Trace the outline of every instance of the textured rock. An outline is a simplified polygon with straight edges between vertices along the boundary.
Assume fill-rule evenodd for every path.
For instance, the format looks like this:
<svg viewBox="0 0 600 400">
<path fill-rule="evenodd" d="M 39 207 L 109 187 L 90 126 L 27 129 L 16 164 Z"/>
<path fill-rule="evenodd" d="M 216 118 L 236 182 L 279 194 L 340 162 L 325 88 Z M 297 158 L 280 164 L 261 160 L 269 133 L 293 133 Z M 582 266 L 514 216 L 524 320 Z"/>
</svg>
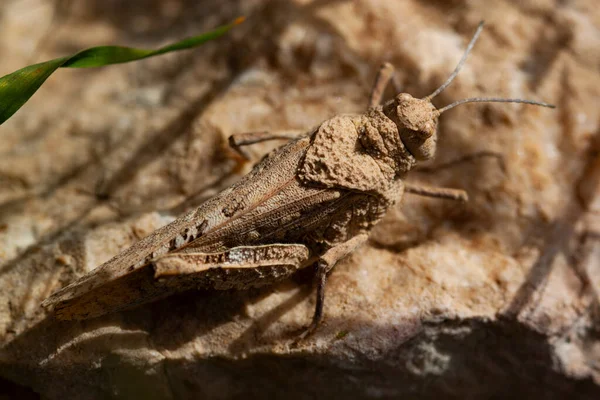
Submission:
<svg viewBox="0 0 600 400">
<path fill-rule="evenodd" d="M 250 19 L 226 38 L 193 51 L 115 67 L 81 71 L 59 71 L 0 132 L 0 374 L 11 387 L 3 395 L 31 396 L 29 388 L 49 399 L 78 398 L 258 398 L 287 396 L 293 398 L 397 398 L 401 396 L 460 398 L 597 398 L 600 394 L 600 222 L 599 102 L 600 98 L 600 14 L 593 0 L 562 2 L 548 0 L 479 2 L 419 0 L 301 1 L 115 1 L 59 2 L 59 30 L 50 35 L 41 20 L 51 24 L 51 2 L 24 9 L 17 0 L 1 5 L 0 52 L 5 55 L 1 73 L 7 73 L 31 61 L 54 57 L 88 46 L 112 42 L 152 46 L 206 29 L 245 13 Z M 504 160 L 486 156 L 429 173 L 426 169 L 408 176 L 409 181 L 468 190 L 471 201 L 464 205 L 408 196 L 375 229 L 369 243 L 336 266 L 327 289 L 324 325 L 307 341 L 293 347 L 293 340 L 310 319 L 315 302 L 310 290 L 311 271 L 304 271 L 278 286 L 241 292 L 189 292 L 132 310 L 82 322 L 57 322 L 39 306 L 46 296 L 238 179 L 251 165 L 242 165 L 224 145 L 230 133 L 265 130 L 307 130 L 332 115 L 363 111 L 372 81 L 382 60 L 394 63 L 406 91 L 418 97 L 430 93 L 448 76 L 481 18 L 487 25 L 459 78 L 434 101 L 439 106 L 467 97 L 489 95 L 541 99 L 558 105 L 557 111 L 503 104 L 461 106 L 441 116 L 436 166 L 479 151 L 501 152 Z M 276 145 L 269 143 L 248 149 L 256 160 Z"/>
</svg>

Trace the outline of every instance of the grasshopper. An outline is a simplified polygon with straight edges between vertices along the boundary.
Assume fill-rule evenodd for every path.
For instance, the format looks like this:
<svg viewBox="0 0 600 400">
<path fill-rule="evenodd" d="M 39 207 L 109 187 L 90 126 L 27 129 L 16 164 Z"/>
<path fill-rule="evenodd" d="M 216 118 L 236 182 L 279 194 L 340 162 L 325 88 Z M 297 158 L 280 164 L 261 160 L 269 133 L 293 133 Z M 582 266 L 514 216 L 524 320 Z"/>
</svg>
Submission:
<svg viewBox="0 0 600 400">
<path fill-rule="evenodd" d="M 404 177 L 418 162 L 433 158 L 436 151 L 438 117 L 444 112 L 458 105 L 471 102 L 516 102 L 548 107 L 553 105 L 529 100 L 493 98 L 467 98 L 436 110 L 430 101 L 450 84 L 463 66 L 483 27 L 481 22 L 460 61 L 446 82 L 431 94 L 419 100 L 404 92 L 380 106 L 384 90 L 393 77 L 394 68 L 387 62 L 380 69 L 371 93 L 367 111 L 360 115 L 339 115 L 325 121 L 316 128 L 271 152 L 238 182 L 198 207 L 152 233 L 81 278 L 55 293 L 44 301 L 43 306 L 52 307 L 58 319 L 86 319 L 156 300 L 191 288 L 243 289 L 272 284 L 289 276 L 300 268 L 315 266 L 316 304 L 312 322 L 300 337 L 305 337 L 314 331 L 322 319 L 327 275 L 337 262 L 365 242 L 372 228 L 405 193 L 466 201 L 467 193 L 457 189 L 421 187 L 404 182 Z M 229 143 L 242 154 L 242 146 L 283 137 L 266 133 L 234 134 Z"/>
</svg>

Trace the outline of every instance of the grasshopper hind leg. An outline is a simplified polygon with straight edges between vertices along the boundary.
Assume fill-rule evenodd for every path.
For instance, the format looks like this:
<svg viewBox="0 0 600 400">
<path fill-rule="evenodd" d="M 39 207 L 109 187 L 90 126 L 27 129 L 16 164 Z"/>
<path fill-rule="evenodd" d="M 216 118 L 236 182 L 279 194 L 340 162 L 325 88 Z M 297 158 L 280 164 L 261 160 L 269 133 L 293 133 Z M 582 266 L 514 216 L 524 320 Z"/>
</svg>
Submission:
<svg viewBox="0 0 600 400">
<path fill-rule="evenodd" d="M 217 289 L 243 289 L 271 284 L 288 276 L 296 270 L 311 264 L 315 260 L 306 246 L 299 244 L 275 244 L 271 245 L 249 246 L 236 247 L 217 253 L 185 252 L 176 252 L 167 254 L 154 261 L 155 277 L 166 286 L 183 288 L 200 287 L 209 287 Z M 328 250 L 318 258 L 315 280 L 317 296 L 312 322 L 299 337 L 297 341 L 303 340 L 312 334 L 320 324 L 323 314 L 327 275 L 340 259 L 348 255 L 367 240 L 367 234 L 361 234 Z"/>
<path fill-rule="evenodd" d="M 315 278 L 315 282 L 317 293 L 315 309 L 311 323 L 298 338 L 296 342 L 303 340 L 309 336 L 315 331 L 322 321 L 325 296 L 325 290 L 328 272 L 331 271 L 338 261 L 352 252 L 361 245 L 368 239 L 368 235 L 364 234 L 360 234 L 347 241 L 340 244 L 326 251 L 320 258 L 318 262 Z"/>
<path fill-rule="evenodd" d="M 322 321 L 325 296 L 325 288 L 327 280 L 327 273 L 330 268 L 324 262 L 318 261 L 315 278 L 315 283 L 317 291 L 315 309 L 311 323 L 302 333 L 298 338 L 298 341 L 302 340 L 313 334 Z"/>
<path fill-rule="evenodd" d="M 221 252 L 209 253 L 190 251 L 169 253 L 153 261 L 154 269 L 154 276 L 164 287 L 179 288 L 196 288 L 225 290 L 232 289 L 240 290 L 272 284 L 289 276 L 297 270 L 309 264 L 310 252 L 308 248 L 301 244 L 273 244 L 271 245 L 245 246 L 234 247 Z"/>
</svg>

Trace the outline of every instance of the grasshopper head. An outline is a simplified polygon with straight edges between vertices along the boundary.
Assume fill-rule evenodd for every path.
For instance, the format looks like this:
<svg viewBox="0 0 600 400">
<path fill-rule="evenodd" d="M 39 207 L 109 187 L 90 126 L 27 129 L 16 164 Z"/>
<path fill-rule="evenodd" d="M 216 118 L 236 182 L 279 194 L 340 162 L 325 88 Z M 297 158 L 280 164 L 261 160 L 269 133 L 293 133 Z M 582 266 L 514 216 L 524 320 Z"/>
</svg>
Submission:
<svg viewBox="0 0 600 400">
<path fill-rule="evenodd" d="M 407 93 L 401 93 L 389 104 L 384 108 L 385 112 L 396 124 L 398 128 L 401 140 L 410 153 L 418 160 L 424 160 L 432 158 L 435 154 L 437 135 L 437 129 L 439 112 L 428 99 L 418 99 Z"/>
</svg>

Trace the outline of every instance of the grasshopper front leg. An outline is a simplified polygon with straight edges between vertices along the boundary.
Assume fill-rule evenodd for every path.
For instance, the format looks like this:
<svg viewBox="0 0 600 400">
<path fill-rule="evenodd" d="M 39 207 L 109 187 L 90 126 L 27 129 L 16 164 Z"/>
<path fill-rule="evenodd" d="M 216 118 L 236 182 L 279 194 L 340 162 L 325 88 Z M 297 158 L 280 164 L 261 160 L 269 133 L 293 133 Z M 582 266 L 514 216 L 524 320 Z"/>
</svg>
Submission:
<svg viewBox="0 0 600 400">
<path fill-rule="evenodd" d="M 388 62 L 386 62 L 381 65 L 370 93 L 368 107 L 370 108 L 378 106 L 381 102 L 386 88 L 391 81 L 396 93 L 402 92 L 400 83 L 397 78 L 393 65 Z"/>
<path fill-rule="evenodd" d="M 289 131 L 283 132 L 268 132 L 250 132 L 234 134 L 229 137 L 228 141 L 231 148 L 239 155 L 246 160 L 250 160 L 251 158 L 249 154 L 243 149 L 243 146 L 247 146 L 263 142 L 274 140 L 292 140 L 298 137 L 298 134 Z"/>
<path fill-rule="evenodd" d="M 414 169 L 415 172 L 422 173 L 435 173 L 445 169 L 451 168 L 457 166 L 461 164 L 473 161 L 477 161 L 484 158 L 495 158 L 497 161 L 501 170 L 505 174 L 507 173 L 507 169 L 504 158 L 503 154 L 493 151 L 489 151 L 485 150 L 469 154 L 452 160 L 441 164 L 430 166 L 419 166 Z"/>
</svg>

